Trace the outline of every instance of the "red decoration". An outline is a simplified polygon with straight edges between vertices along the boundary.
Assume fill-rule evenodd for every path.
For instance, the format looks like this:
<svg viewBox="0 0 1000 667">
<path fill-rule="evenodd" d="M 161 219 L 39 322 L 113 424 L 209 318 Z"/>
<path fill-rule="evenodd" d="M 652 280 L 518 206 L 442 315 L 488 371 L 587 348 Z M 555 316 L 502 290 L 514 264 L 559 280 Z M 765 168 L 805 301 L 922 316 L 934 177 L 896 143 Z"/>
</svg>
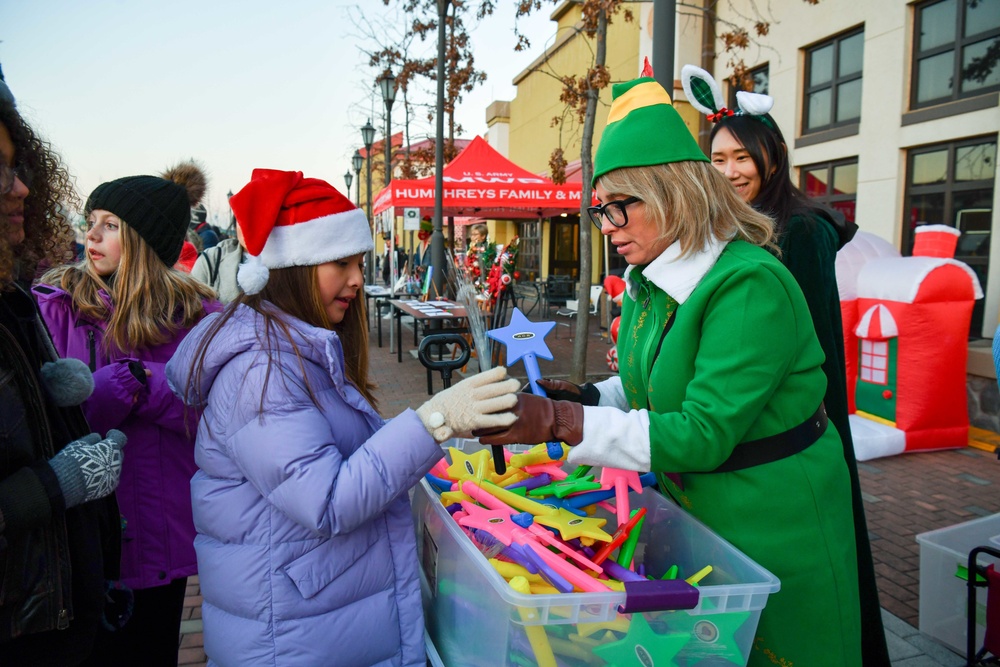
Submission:
<svg viewBox="0 0 1000 667">
<path fill-rule="evenodd" d="M 890 400 L 893 396 L 893 392 L 890 390 L 884 390 L 882 393 L 882 397 L 887 400 Z"/>
<path fill-rule="evenodd" d="M 643 67 L 639 77 L 654 77 L 653 69 L 651 64 L 650 64 L 648 56 L 644 57 Z"/>
<path fill-rule="evenodd" d="M 618 366 L 618 356 L 616 347 L 612 347 L 607 353 L 606 358 L 609 368 L 613 372 L 617 372 L 619 367 Z"/>
<path fill-rule="evenodd" d="M 626 284 L 623 278 L 614 275 L 610 275 L 605 278 L 603 285 L 606 291 L 615 303 L 621 304 L 623 295 L 626 288 Z"/>
<path fill-rule="evenodd" d="M 500 295 L 513 281 L 514 268 L 517 258 L 519 243 L 519 237 L 515 236 L 498 256 L 493 249 L 488 272 L 484 285 L 479 282 L 475 283 L 483 290 L 484 295 L 494 303 Z M 486 259 L 490 250 L 493 246 L 487 245 L 480 254 L 477 263 Z"/>
<path fill-rule="evenodd" d="M 729 109 L 723 106 L 717 113 L 713 114 L 707 116 L 707 120 L 711 122 L 717 122 L 725 117 L 734 116 L 734 111 Z"/>
<path fill-rule="evenodd" d="M 615 317 L 610 326 L 610 334 L 613 342 L 617 343 L 619 333 L 620 321 L 620 316 Z"/>
</svg>

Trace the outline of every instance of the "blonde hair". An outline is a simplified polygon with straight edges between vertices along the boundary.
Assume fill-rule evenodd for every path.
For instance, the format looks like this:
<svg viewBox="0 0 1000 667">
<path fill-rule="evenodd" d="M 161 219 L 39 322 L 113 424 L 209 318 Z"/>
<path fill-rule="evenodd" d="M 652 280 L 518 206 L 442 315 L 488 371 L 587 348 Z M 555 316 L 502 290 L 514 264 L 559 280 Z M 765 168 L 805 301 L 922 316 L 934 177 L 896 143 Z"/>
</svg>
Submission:
<svg viewBox="0 0 1000 667">
<path fill-rule="evenodd" d="M 750 207 L 720 173 L 709 162 L 683 161 L 650 166 L 621 168 L 602 175 L 598 181 L 607 192 L 639 197 L 664 238 L 679 241 L 682 257 L 700 251 L 712 237 L 718 241 L 741 240 L 776 251 L 773 220 Z"/>
<path fill-rule="evenodd" d="M 228 305 L 223 315 L 215 321 L 200 343 L 192 360 L 189 389 L 200 403 L 206 398 L 197 391 L 201 384 L 201 372 L 210 342 L 242 304 L 256 311 L 264 320 L 263 329 L 259 333 L 266 349 L 273 349 L 272 337 L 280 332 L 284 339 L 290 341 L 302 373 L 301 379 L 312 402 L 318 406 L 316 397 L 305 378 L 303 359 L 287 322 L 280 316 L 284 313 L 316 327 L 335 331 L 342 340 L 345 376 L 377 411 L 377 401 L 373 392 L 378 386 L 369 380 L 368 332 L 365 300 L 361 291 L 353 304 L 347 309 L 343 320 L 336 325 L 331 322 L 322 302 L 317 282 L 317 265 L 270 269 L 268 281 L 260 293 L 253 295 L 242 293 Z M 264 409 L 264 396 L 275 358 L 270 354 L 261 395 L 259 410 L 262 416 Z"/>
<path fill-rule="evenodd" d="M 49 270 L 39 282 L 60 287 L 70 294 L 76 310 L 89 319 L 105 322 L 105 350 L 122 352 L 150 348 L 171 341 L 179 331 L 193 327 L 205 315 L 203 300 L 216 298 L 213 290 L 184 273 L 166 266 L 147 243 L 123 219 L 120 229 L 121 254 L 120 263 L 113 280 L 107 281 L 97 274 L 89 260 Z M 102 289 L 111 296 L 111 308 L 100 295 Z"/>
</svg>

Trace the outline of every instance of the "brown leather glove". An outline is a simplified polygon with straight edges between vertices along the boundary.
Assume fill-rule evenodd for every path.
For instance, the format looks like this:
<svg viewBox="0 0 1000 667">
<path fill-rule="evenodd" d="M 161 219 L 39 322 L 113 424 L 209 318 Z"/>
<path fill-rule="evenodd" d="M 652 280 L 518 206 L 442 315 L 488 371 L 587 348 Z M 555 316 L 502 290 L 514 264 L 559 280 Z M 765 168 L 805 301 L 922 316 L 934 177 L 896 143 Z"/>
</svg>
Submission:
<svg viewBox="0 0 1000 667">
<path fill-rule="evenodd" d="M 548 397 L 557 401 L 570 401 L 589 406 L 598 406 L 600 398 L 600 391 L 590 382 L 580 385 L 562 380 L 539 379 L 538 384 L 545 390 Z"/>
<path fill-rule="evenodd" d="M 584 413 L 582 404 L 566 401 L 558 401 L 531 394 L 522 393 L 517 395 L 517 403 L 512 411 L 516 416 L 516 421 L 511 425 L 502 429 L 481 429 L 473 431 L 473 435 L 479 437 L 481 444 L 492 445 L 531 444 L 552 441 L 564 442 L 571 446 L 579 444 L 583 438 L 583 425 Z"/>
</svg>

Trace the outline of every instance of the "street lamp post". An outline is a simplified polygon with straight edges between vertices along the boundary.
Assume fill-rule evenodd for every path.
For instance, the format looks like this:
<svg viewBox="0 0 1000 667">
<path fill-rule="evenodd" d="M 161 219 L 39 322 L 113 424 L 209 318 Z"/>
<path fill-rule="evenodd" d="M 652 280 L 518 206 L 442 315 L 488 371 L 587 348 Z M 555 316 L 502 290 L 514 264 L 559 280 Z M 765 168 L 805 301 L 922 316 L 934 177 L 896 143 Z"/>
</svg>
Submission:
<svg viewBox="0 0 1000 667">
<path fill-rule="evenodd" d="M 361 129 L 363 143 L 366 149 L 367 179 L 367 193 L 366 197 L 367 215 L 369 223 L 374 231 L 374 222 L 372 219 L 372 194 L 371 171 L 371 151 L 376 131 L 369 118 L 365 125 Z M 371 253 L 370 261 L 366 262 L 366 279 L 368 284 L 373 284 L 374 280 L 373 270 L 374 258 L 374 248 Z"/>
<path fill-rule="evenodd" d="M 364 158 L 361 155 L 357 149 L 352 157 L 352 165 L 357 178 L 356 201 L 357 206 L 360 207 L 361 203 L 360 196 L 360 187 L 361 183 L 360 178 L 360 172 L 363 165 Z M 350 194 L 348 191 L 348 197 Z"/>
<path fill-rule="evenodd" d="M 391 110 L 396 94 L 396 79 L 388 68 L 378 82 L 386 110 L 385 150 L 384 165 L 384 180 L 385 186 L 389 186 L 392 178 L 391 145 Z M 390 263 L 389 273 L 390 277 L 390 284 L 394 284 L 396 278 L 395 253 L 395 218 L 393 214 L 388 242 L 389 251 L 387 257 Z"/>
<path fill-rule="evenodd" d="M 349 169 L 345 172 L 344 177 L 347 193 L 349 199 L 351 187 L 353 179 L 353 175 Z"/>
<path fill-rule="evenodd" d="M 235 216 L 233 212 L 230 204 L 229 203 L 230 208 L 229 221 L 229 228 L 235 235 Z M 232 191 L 230 189 L 227 194 L 227 205 L 233 195 Z"/>
<path fill-rule="evenodd" d="M 444 239 L 442 231 L 443 217 L 444 118 L 445 68 L 445 41 L 446 37 L 445 22 L 447 10 L 452 0 L 437 0 L 438 16 L 437 88 L 436 109 L 435 176 L 435 188 L 433 230 L 430 247 L 431 251 L 432 280 L 436 297 L 444 297 Z"/>
<path fill-rule="evenodd" d="M 378 83 L 386 109 L 385 158 L 385 185 L 389 185 L 391 181 L 391 109 L 395 98 L 396 92 L 395 78 L 389 69 L 378 81 Z"/>
</svg>

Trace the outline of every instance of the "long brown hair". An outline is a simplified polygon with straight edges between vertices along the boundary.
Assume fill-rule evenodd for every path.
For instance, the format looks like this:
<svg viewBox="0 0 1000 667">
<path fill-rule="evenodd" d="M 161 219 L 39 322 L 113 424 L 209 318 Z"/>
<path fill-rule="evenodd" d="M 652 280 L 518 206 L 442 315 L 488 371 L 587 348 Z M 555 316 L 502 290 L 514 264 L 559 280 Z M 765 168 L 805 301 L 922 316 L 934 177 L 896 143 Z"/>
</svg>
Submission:
<svg viewBox="0 0 1000 667">
<path fill-rule="evenodd" d="M 335 331 L 342 342 L 346 377 L 377 411 L 378 406 L 374 391 L 378 386 L 369 380 L 368 336 L 366 306 L 362 291 L 345 313 L 344 319 L 336 325 L 331 322 L 321 301 L 318 287 L 316 266 L 295 266 L 269 270 L 268 282 L 260 293 L 253 295 L 242 293 L 228 305 L 222 316 L 215 320 L 198 345 L 190 367 L 188 392 L 197 404 L 202 404 L 207 397 L 200 395 L 201 377 L 205 357 L 211 342 L 241 305 L 250 308 L 261 316 L 265 326 L 257 333 L 265 350 L 274 349 L 275 336 L 279 336 L 290 341 L 303 377 L 293 379 L 302 381 L 311 400 L 318 407 L 317 399 L 307 381 L 302 357 L 284 314 L 289 315 L 315 327 Z M 272 354 L 268 358 L 259 411 L 263 416 L 265 391 L 276 359 Z"/>
<path fill-rule="evenodd" d="M 75 309 L 90 320 L 105 321 L 105 344 L 107 350 L 125 352 L 153 347 L 170 341 L 182 330 L 192 327 L 204 316 L 203 300 L 216 298 L 213 290 L 182 272 L 166 266 L 147 243 L 122 219 L 119 234 L 121 245 L 121 260 L 113 281 L 107 281 L 97 274 L 89 260 L 51 270 L 41 277 L 41 282 L 60 287 L 71 295 Z M 110 309 L 100 294 L 101 289 L 111 296 Z"/>
</svg>

